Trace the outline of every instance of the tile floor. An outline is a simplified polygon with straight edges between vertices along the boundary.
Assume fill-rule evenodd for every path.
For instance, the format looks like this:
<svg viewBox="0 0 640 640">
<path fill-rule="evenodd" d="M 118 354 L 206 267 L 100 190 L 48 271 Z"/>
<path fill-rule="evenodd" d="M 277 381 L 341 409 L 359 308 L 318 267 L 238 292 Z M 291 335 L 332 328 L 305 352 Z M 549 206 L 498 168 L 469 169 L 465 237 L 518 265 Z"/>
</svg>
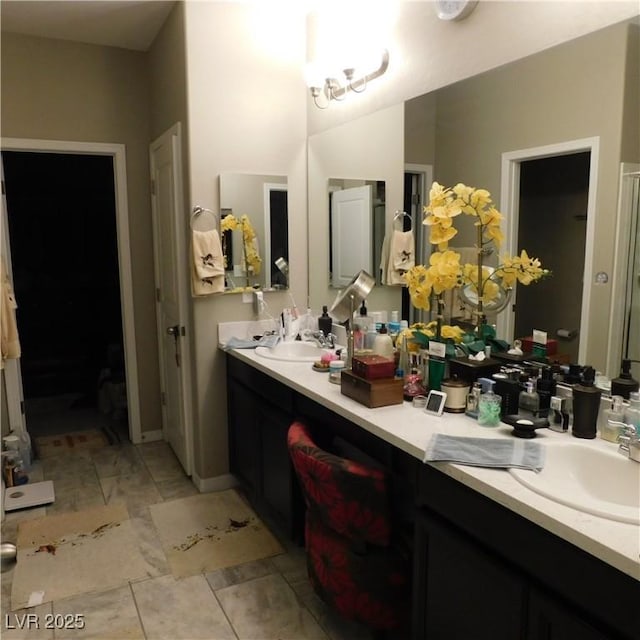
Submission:
<svg viewBox="0 0 640 640">
<path fill-rule="evenodd" d="M 54 505 L 7 513 L 2 524 L 2 540 L 15 541 L 18 522 L 23 519 L 79 510 L 92 506 L 123 501 L 136 528 L 145 541 L 151 560 L 158 569 L 159 576 L 141 580 L 113 590 L 73 597 L 14 612 L 9 611 L 13 564 L 2 568 L 2 623 L 0 634 L 3 639 L 27 638 L 31 640 L 69 638 L 175 640 L 216 639 L 260 640 L 349 639 L 371 639 L 369 631 L 340 619 L 313 593 L 306 574 L 304 550 L 291 545 L 274 530 L 287 552 L 271 558 L 176 580 L 170 572 L 149 512 L 149 505 L 195 494 L 197 490 L 183 472 L 171 449 L 163 441 L 136 445 L 126 442 L 93 451 L 72 453 L 35 462 L 30 478 L 32 482 L 48 479 L 54 480 L 56 499 Z M 47 617 L 55 621 L 68 614 L 82 616 L 84 629 L 52 630 L 42 628 Z M 20 629 L 20 621 L 32 621 L 30 629 Z M 127 560 L 117 557 L 114 562 Z"/>
</svg>

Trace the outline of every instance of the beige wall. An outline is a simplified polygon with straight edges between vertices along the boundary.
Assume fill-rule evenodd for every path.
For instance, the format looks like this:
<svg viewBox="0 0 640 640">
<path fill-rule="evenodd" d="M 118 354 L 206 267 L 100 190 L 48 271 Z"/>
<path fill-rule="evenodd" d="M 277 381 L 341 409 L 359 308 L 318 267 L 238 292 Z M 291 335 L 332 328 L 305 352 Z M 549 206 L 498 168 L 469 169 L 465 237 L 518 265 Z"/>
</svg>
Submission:
<svg viewBox="0 0 640 640">
<path fill-rule="evenodd" d="M 120 49 L 3 33 L 1 45 L 2 98 L 1 129 L 3 137 L 125 144 L 126 149 L 128 206 L 137 356 L 141 422 L 143 431 L 160 429 L 159 386 L 154 301 L 152 237 L 150 211 L 148 148 L 149 139 L 147 62 L 145 54 Z"/>
<path fill-rule="evenodd" d="M 304 21 L 301 15 L 283 15 L 239 3 L 191 2 L 185 8 L 187 56 L 189 144 L 191 169 L 189 179 L 192 203 L 215 209 L 218 205 L 218 175 L 226 172 L 284 175 L 288 179 L 291 291 L 301 309 L 306 305 L 307 289 L 306 137 L 306 97 L 302 75 L 304 56 Z M 241 295 L 229 294 L 194 300 L 194 348 L 196 355 L 194 379 L 196 400 L 195 467 L 201 479 L 228 473 L 225 365 L 225 356 L 217 347 L 217 324 L 224 321 L 252 319 L 252 304 L 243 304 Z M 291 303 L 286 292 L 269 292 L 264 297 L 274 315 Z"/>
</svg>

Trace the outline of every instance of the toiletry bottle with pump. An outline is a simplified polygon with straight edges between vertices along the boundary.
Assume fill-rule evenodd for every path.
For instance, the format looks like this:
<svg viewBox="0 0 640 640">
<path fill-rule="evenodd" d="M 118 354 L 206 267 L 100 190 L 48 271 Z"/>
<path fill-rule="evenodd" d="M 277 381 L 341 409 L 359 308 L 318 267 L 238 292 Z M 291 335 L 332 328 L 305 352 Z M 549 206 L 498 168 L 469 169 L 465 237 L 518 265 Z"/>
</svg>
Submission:
<svg viewBox="0 0 640 640">
<path fill-rule="evenodd" d="M 492 381 L 487 391 L 480 395 L 478 403 L 478 424 L 481 426 L 493 427 L 499 425 L 501 412 L 501 397 L 493 392 L 494 385 Z"/>
<path fill-rule="evenodd" d="M 618 436 L 622 434 L 623 427 L 619 426 L 625 421 L 624 401 L 623 397 L 615 395 L 611 399 L 611 408 L 604 411 L 604 420 L 601 424 L 600 429 L 600 437 L 605 440 L 612 442 L 618 442 Z"/>
<path fill-rule="evenodd" d="M 521 391 L 519 395 L 519 402 L 518 404 L 520 413 L 530 416 L 537 416 L 540 408 L 540 398 L 534 386 L 535 384 L 534 380 L 528 380 L 526 384 L 525 390 Z"/>
<path fill-rule="evenodd" d="M 541 377 L 537 378 L 536 384 L 536 388 L 539 398 L 539 413 L 540 417 L 545 417 L 549 414 L 551 397 L 555 395 L 556 391 L 556 383 L 553 377 L 553 371 L 551 367 L 545 367 L 541 373 Z"/>
<path fill-rule="evenodd" d="M 472 388 L 467 396 L 466 408 L 465 413 L 466 415 L 475 419 L 478 419 L 479 402 L 482 390 L 480 382 L 475 381 Z"/>
<path fill-rule="evenodd" d="M 323 332 L 325 336 L 330 335 L 332 328 L 332 318 L 328 314 L 328 308 L 325 304 L 322 308 L 322 315 L 318 319 L 318 329 Z"/>
<path fill-rule="evenodd" d="M 362 350 L 366 348 L 366 336 L 370 328 L 374 323 L 372 318 L 367 315 L 367 309 L 363 300 L 358 313 L 355 317 L 354 322 L 354 348 L 357 350 Z"/>
<path fill-rule="evenodd" d="M 375 354 L 383 356 L 390 359 L 394 359 L 394 348 L 392 340 L 387 331 L 386 325 L 383 323 L 378 334 L 375 338 L 373 345 L 373 351 Z"/>
<path fill-rule="evenodd" d="M 640 392 L 631 392 L 629 398 L 629 406 L 625 412 L 625 419 L 626 423 L 634 426 L 638 435 L 640 435 Z"/>
<path fill-rule="evenodd" d="M 572 434 L 576 437 L 587 439 L 591 439 L 596 438 L 599 407 L 600 407 L 601 391 L 594 385 L 595 373 L 593 367 L 588 366 L 583 369 L 582 382 L 574 385 L 572 393 L 573 397 L 573 419 Z"/>
<path fill-rule="evenodd" d="M 623 359 L 619 377 L 611 380 L 611 395 L 619 395 L 628 400 L 631 392 L 637 392 L 640 387 L 640 383 L 632 377 L 630 372 L 631 362 L 629 359 Z"/>
</svg>

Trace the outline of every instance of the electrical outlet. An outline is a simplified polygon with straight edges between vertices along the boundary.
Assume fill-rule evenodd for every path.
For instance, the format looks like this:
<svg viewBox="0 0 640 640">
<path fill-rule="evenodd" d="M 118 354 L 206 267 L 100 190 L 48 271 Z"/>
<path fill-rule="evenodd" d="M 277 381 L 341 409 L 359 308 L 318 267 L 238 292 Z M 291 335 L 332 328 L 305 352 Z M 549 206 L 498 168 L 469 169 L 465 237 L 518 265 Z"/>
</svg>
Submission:
<svg viewBox="0 0 640 640">
<path fill-rule="evenodd" d="M 262 310 L 263 304 L 263 291 L 253 291 L 253 308 L 255 316 L 259 316 Z"/>
</svg>

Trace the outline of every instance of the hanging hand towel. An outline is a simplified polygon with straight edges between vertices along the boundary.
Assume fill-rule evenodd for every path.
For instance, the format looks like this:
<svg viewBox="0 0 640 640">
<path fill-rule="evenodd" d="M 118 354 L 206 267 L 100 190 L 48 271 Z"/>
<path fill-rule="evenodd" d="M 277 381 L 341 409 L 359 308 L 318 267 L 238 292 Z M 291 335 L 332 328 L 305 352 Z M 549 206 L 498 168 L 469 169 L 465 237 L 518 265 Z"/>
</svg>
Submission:
<svg viewBox="0 0 640 640">
<path fill-rule="evenodd" d="M 405 285 L 404 273 L 415 265 L 415 242 L 412 230 L 406 231 L 398 231 L 394 230 L 391 236 L 389 250 L 389 257 L 387 275 L 387 285 Z"/>
<path fill-rule="evenodd" d="M 218 230 L 201 231 L 193 229 L 192 234 L 192 292 L 194 296 L 201 296 L 224 291 L 224 259 Z"/>
<path fill-rule="evenodd" d="M 3 368 L 5 359 L 15 359 L 20 358 L 21 352 L 20 344 L 18 334 L 15 312 L 17 305 L 4 259 L 4 256 L 0 261 L 0 278 L 1 296 L 0 317 L 1 351 L 0 368 Z"/>
<path fill-rule="evenodd" d="M 382 247 L 381 252 L 381 259 L 379 267 L 380 271 L 380 277 L 382 286 L 388 284 L 387 280 L 389 259 L 390 243 L 391 245 L 390 236 L 391 234 L 387 233 L 384 238 Z"/>
</svg>

